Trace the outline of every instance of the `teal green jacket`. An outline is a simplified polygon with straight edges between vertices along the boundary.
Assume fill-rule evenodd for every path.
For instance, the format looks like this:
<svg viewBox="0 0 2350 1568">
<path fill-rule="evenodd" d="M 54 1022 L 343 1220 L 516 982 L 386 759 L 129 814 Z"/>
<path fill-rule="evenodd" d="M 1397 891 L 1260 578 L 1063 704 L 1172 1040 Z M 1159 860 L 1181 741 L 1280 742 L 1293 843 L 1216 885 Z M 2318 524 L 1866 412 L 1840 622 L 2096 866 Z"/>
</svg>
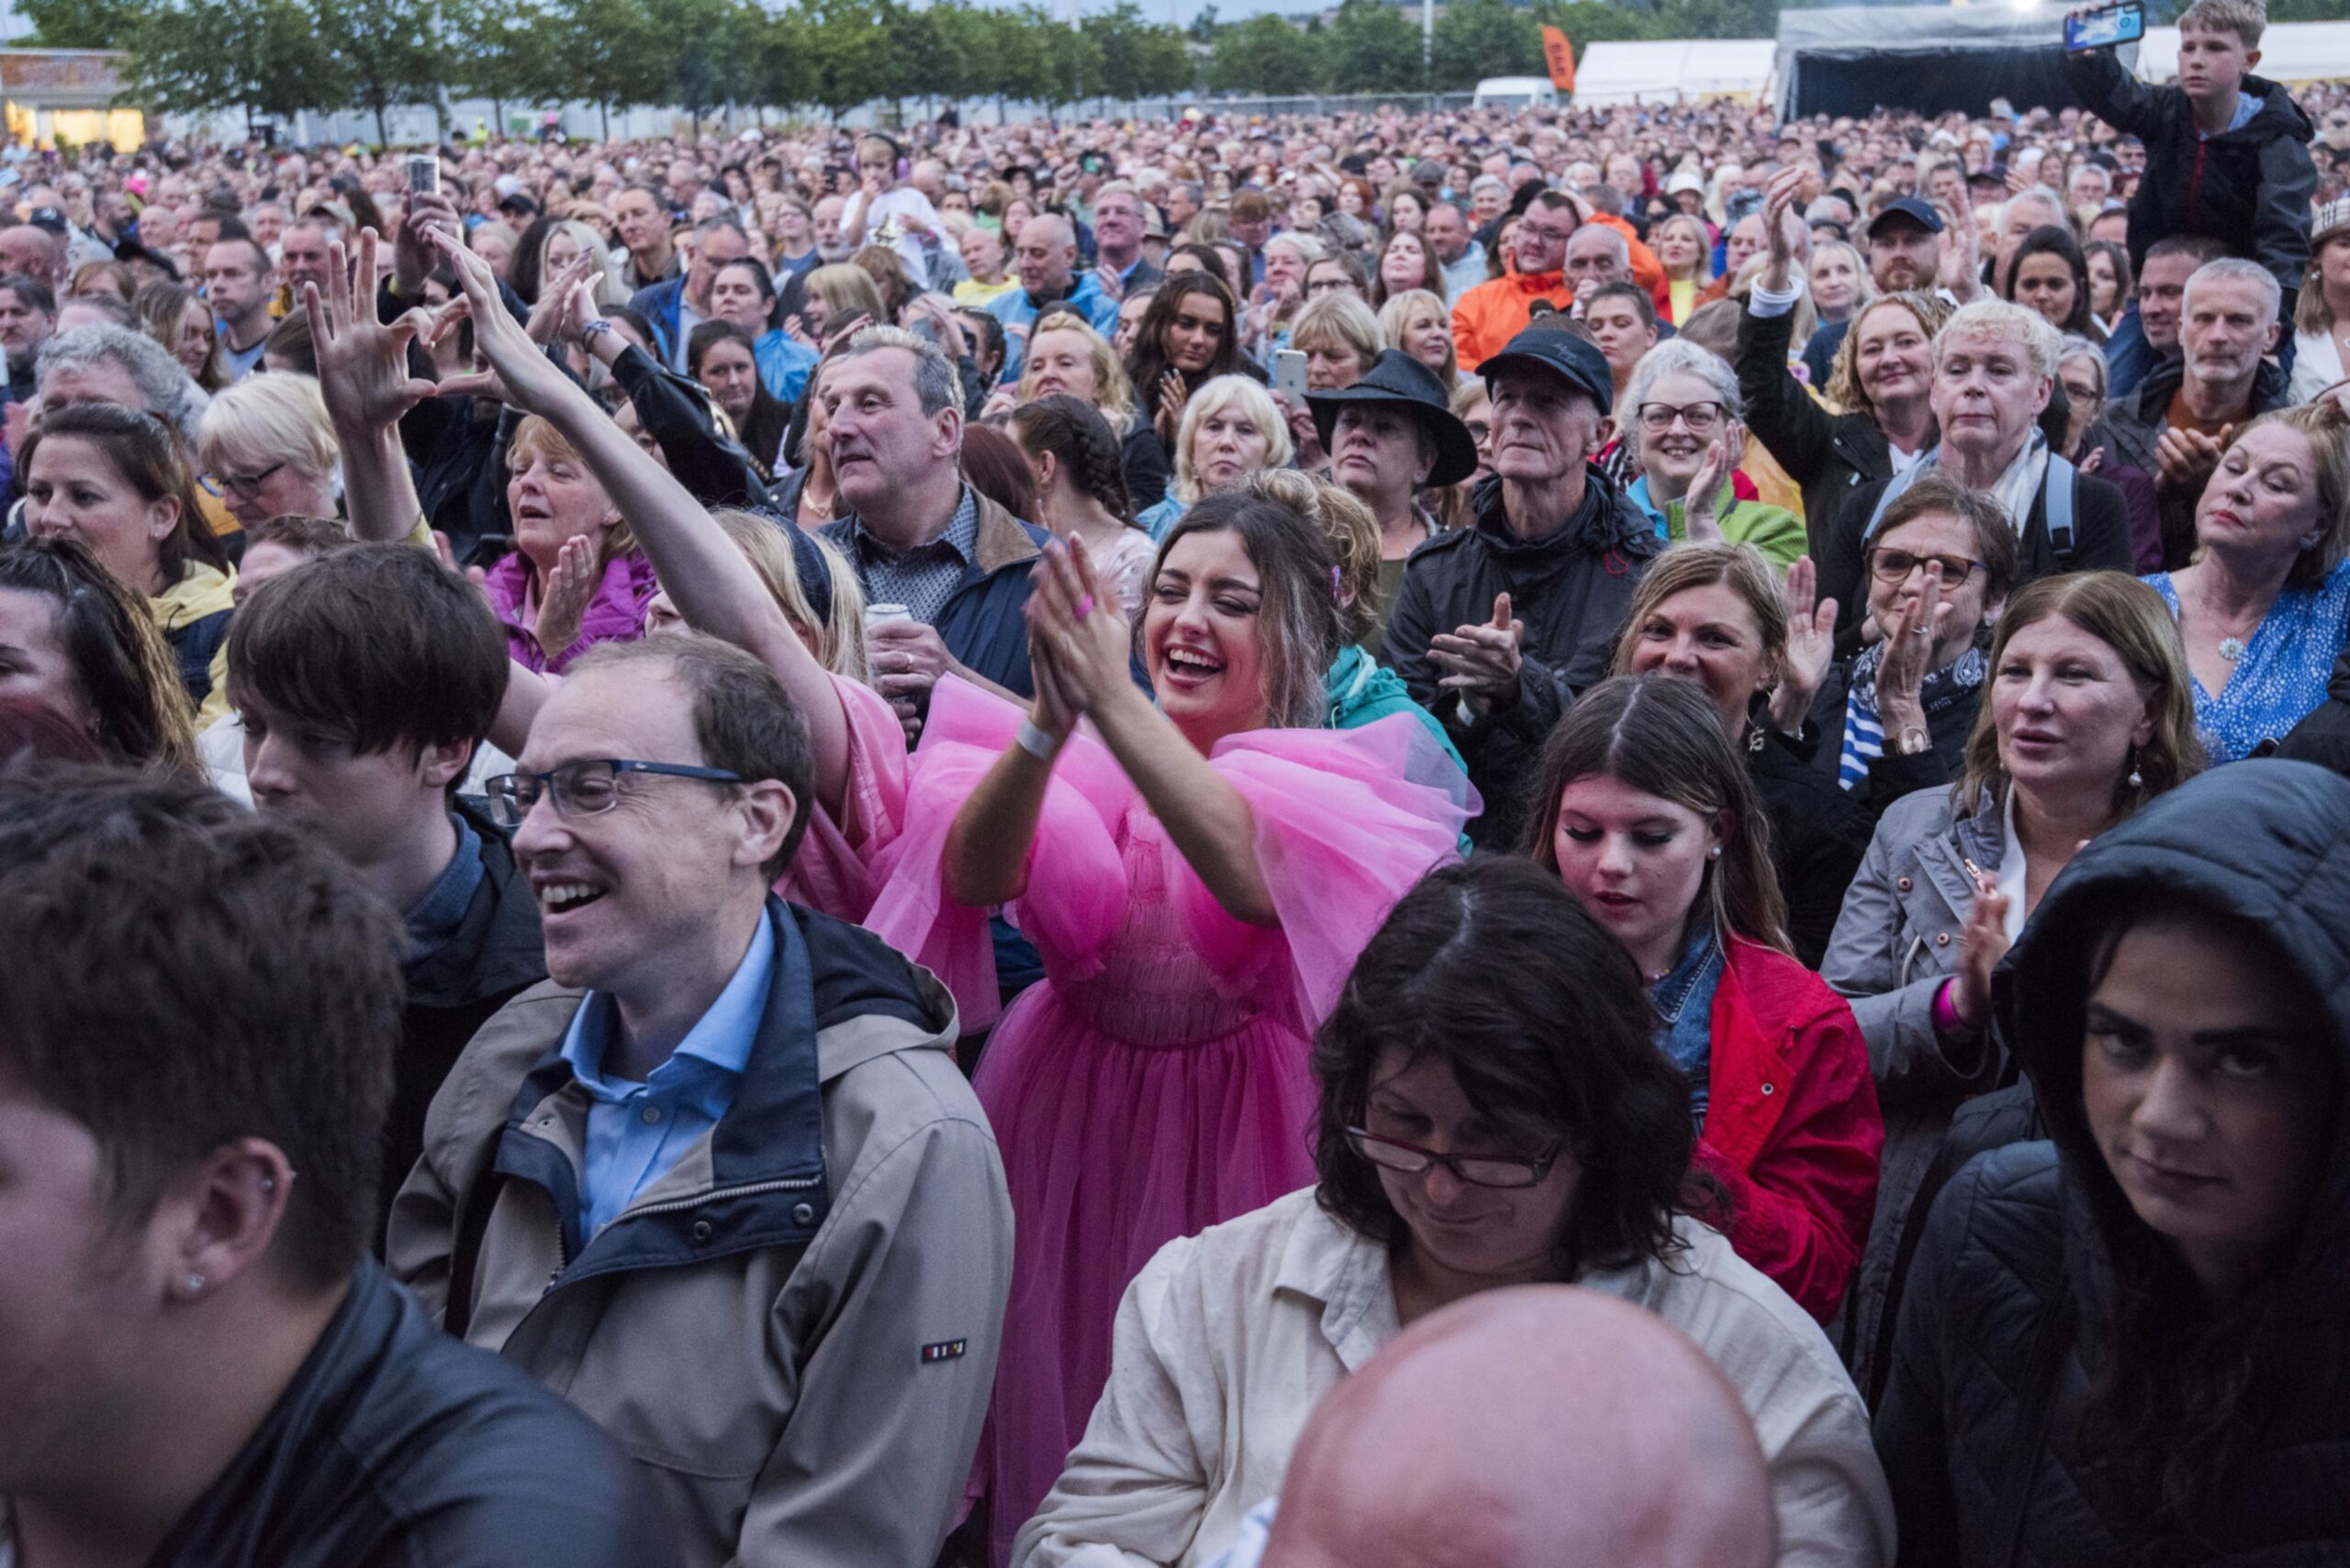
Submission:
<svg viewBox="0 0 2350 1568">
<path fill-rule="evenodd" d="M 1416 718 L 1466 776 L 1466 766 L 1442 723 L 1413 700 L 1402 678 L 1390 669 L 1375 664 L 1360 647 L 1350 644 L 1343 648 L 1326 678 L 1328 726 L 1336 731 L 1360 727 L 1394 714 L 1407 713 Z"/>
<path fill-rule="evenodd" d="M 1717 499 L 1716 515 L 1724 541 L 1754 546 L 1775 566 L 1783 569 L 1808 552 L 1805 522 L 1787 510 L 1734 497 L 1733 482 L 1726 482 Z M 1660 512 L 1650 495 L 1643 476 L 1626 492 L 1655 525 L 1660 538 L 1672 544 L 1686 541 L 1684 504 L 1677 499 Z"/>
</svg>

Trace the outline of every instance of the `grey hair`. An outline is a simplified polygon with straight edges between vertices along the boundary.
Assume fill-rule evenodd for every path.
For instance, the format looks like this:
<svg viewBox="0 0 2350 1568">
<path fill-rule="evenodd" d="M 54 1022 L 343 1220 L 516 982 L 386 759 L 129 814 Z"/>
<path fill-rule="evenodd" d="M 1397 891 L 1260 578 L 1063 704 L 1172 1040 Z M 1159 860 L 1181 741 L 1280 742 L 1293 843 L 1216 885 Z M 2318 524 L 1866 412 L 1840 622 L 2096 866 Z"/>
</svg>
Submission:
<svg viewBox="0 0 2350 1568">
<path fill-rule="evenodd" d="M 1628 448 L 1628 458 L 1636 467 L 1641 460 L 1639 446 L 1639 421 L 1634 415 L 1657 383 L 1667 376 L 1686 374 L 1704 379 L 1730 419 L 1743 419 L 1744 409 L 1736 373 L 1729 364 L 1712 352 L 1685 339 L 1676 338 L 1656 344 L 1639 360 L 1617 405 L 1622 415 L 1620 428 Z"/>
<path fill-rule="evenodd" d="M 2234 282 L 2255 284 L 2261 290 L 2266 319 L 2272 324 L 2277 319 L 2281 307 L 2281 287 L 2273 274 L 2258 263 L 2243 258 L 2222 257 L 2204 263 L 2190 275 L 2185 286 L 2181 305 L 2182 317 L 2189 308 L 2194 290 L 2198 282 Z"/>
<path fill-rule="evenodd" d="M 899 349 L 910 353 L 915 360 L 914 385 L 920 406 L 925 416 L 934 416 L 951 408 L 961 411 L 964 401 L 956 367 L 934 343 L 904 328 L 890 325 L 867 326 L 853 336 L 839 358 L 851 359 L 886 349 Z"/>
<path fill-rule="evenodd" d="M 1628 241 L 1624 235 L 1611 225 L 1598 224 L 1586 224 L 1579 227 L 1575 237 L 1579 239 L 1587 232 L 1601 236 L 1617 263 L 1628 265 L 1630 257 Z"/>
<path fill-rule="evenodd" d="M 140 330 L 97 322 L 51 337 L 38 353 L 36 385 L 45 386 L 54 372 L 109 362 L 121 367 L 137 386 L 144 411 L 176 431 L 189 450 L 194 450 L 202 416 L 210 401 L 167 349 Z"/>
<path fill-rule="evenodd" d="M 1938 372 L 1945 344 L 1956 338 L 1994 338 L 2017 342 L 2023 347 L 2035 376 L 2054 377 L 2060 363 L 2062 338 L 2056 328 L 2032 309 L 2001 299 L 1988 297 L 1974 300 L 1951 315 L 1933 339 L 1933 364 Z"/>
</svg>

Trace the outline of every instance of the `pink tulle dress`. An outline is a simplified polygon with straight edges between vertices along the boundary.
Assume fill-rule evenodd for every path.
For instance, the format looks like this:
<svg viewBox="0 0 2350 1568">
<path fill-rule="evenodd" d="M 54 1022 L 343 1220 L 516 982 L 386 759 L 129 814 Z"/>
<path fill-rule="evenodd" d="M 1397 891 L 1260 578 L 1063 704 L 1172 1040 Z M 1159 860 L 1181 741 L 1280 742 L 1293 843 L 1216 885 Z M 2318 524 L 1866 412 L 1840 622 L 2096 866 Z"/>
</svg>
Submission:
<svg viewBox="0 0 2350 1568">
<path fill-rule="evenodd" d="M 1281 925 L 1258 928 L 1233 918 L 1210 895 L 1105 747 L 1081 733 L 1061 752 L 1031 852 L 1026 892 L 1006 911 L 1042 954 L 1046 978 L 1003 1012 L 975 1080 L 1005 1162 L 1015 1215 L 1015 1271 L 980 1477 L 991 1494 L 993 1553 L 999 1562 L 1060 1472 L 1107 1380 L 1114 1309 L 1128 1282 L 1164 1242 L 1246 1213 L 1315 1180 L 1309 1141 L 1317 1099 L 1308 1065 L 1309 1036 L 1392 904 L 1429 869 L 1450 859 L 1474 795 L 1420 724 L 1405 716 L 1348 732 L 1266 729 L 1225 739 L 1209 760 L 1251 805 L 1259 859 Z M 955 814 L 1013 738 L 1022 711 L 952 679 L 938 686 L 908 788 L 904 831 L 876 869 L 882 884 L 867 924 L 936 971 L 956 992 L 967 1031 L 996 1023 L 996 980 L 984 910 L 956 905 L 943 891 L 944 848 Z"/>
<path fill-rule="evenodd" d="M 871 870 L 874 858 L 896 840 L 905 821 L 908 762 L 903 728 L 890 703 L 870 688 L 842 675 L 828 676 L 844 707 L 848 736 L 847 776 L 840 818 L 811 802 L 806 834 L 774 890 L 783 899 L 850 924 L 863 924 L 872 906 L 878 886 Z"/>
</svg>

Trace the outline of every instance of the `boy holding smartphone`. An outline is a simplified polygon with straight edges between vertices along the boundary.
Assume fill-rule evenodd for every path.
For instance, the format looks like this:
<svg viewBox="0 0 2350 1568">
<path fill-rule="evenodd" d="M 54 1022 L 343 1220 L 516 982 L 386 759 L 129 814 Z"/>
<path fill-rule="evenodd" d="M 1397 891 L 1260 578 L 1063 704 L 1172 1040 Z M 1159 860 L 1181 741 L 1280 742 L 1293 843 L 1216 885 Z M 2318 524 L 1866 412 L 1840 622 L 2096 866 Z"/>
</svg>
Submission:
<svg viewBox="0 0 2350 1568">
<path fill-rule="evenodd" d="M 2317 178 L 2309 148 L 2315 129 L 2281 84 L 2249 73 L 2261 60 L 2260 42 L 2268 19 L 2262 0 L 2199 0 L 2179 17 L 2178 83 L 2171 87 L 2149 87 L 2127 73 L 2109 47 L 2065 54 L 2065 74 L 2087 110 L 2144 142 L 2147 167 L 2129 205 L 2128 245 L 2133 268 L 2143 270 L 2148 246 L 2173 234 L 2201 234 L 2221 241 L 2235 254 L 2255 259 L 2277 278 L 2284 295 L 2279 318 L 2289 321 L 2310 255 L 2311 201 Z M 2107 350 L 2117 395 L 2143 377 L 2155 357 L 2143 342 L 2134 302 Z"/>
</svg>

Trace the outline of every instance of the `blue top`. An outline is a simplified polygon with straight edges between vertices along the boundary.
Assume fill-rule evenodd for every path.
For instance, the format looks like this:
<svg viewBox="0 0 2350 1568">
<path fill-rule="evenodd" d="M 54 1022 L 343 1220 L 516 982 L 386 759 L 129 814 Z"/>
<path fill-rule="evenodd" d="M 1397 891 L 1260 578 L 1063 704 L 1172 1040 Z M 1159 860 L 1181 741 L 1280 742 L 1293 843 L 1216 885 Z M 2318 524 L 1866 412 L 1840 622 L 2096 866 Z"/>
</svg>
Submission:
<svg viewBox="0 0 2350 1568">
<path fill-rule="evenodd" d="M 1136 522 L 1156 542 L 1163 542 L 1167 532 L 1186 510 L 1186 504 L 1179 499 L 1170 489 L 1163 498 L 1136 514 Z"/>
<path fill-rule="evenodd" d="M 769 920 L 763 913 L 743 959 L 720 996 L 645 1082 L 603 1077 L 601 1065 L 615 1007 L 608 996 L 591 992 L 584 999 L 565 1037 L 560 1054 L 594 1101 L 588 1112 L 580 1206 L 584 1238 L 590 1239 L 670 1169 L 697 1140 L 711 1130 L 732 1106 L 764 1015 L 775 957 L 775 941 Z"/>
<path fill-rule="evenodd" d="M 1345 645 L 1326 676 L 1326 717 L 1329 727 L 1337 731 L 1360 727 L 1395 714 L 1407 713 L 1417 720 L 1465 777 L 1468 768 L 1444 725 L 1412 698 L 1404 681 L 1394 671 L 1377 665 L 1360 645 Z"/>
<path fill-rule="evenodd" d="M 1680 958 L 1665 976 L 1651 986 L 1651 1001 L 1660 1021 L 1657 1036 L 1659 1047 L 1688 1078 L 1694 1129 L 1702 1134 L 1709 1102 L 1711 1008 L 1724 965 L 1724 951 L 1709 922 L 1702 917 L 1695 923 Z"/>
<path fill-rule="evenodd" d="M 804 391 L 811 370 L 818 358 L 815 351 L 795 341 L 778 329 L 772 329 L 761 336 L 755 346 L 755 360 L 763 384 L 773 397 L 787 404 L 797 403 Z"/>
<path fill-rule="evenodd" d="M 2344 561 L 2320 585 L 2283 590 L 2253 633 L 2225 686 L 2214 696 L 2190 676 L 2191 692 L 2199 734 L 2213 765 L 2244 758 L 2266 739 L 2280 739 L 2326 699 L 2329 678 L 2350 626 L 2350 560 Z M 2160 593 L 2176 619 L 2181 607 L 2169 573 L 2143 578 Z"/>
<path fill-rule="evenodd" d="M 452 813 L 450 819 L 457 834 L 457 845 L 451 861 L 418 904 L 406 914 L 406 924 L 409 944 L 408 961 L 412 963 L 442 950 L 461 928 L 475 894 L 487 875 L 480 855 L 480 836 L 462 816 Z"/>
<path fill-rule="evenodd" d="M 1024 288 L 1015 286 L 981 307 L 1007 327 L 1030 327 L 1046 312 L 1065 309 L 1086 319 L 1105 338 L 1114 336 L 1119 303 L 1104 295 L 1092 273 L 1079 274 L 1068 297 L 1048 304 L 1042 312 Z M 1000 383 L 1008 386 L 1017 383 L 1024 362 L 1026 334 L 1006 330 L 1005 360 L 1000 373 Z"/>
</svg>

